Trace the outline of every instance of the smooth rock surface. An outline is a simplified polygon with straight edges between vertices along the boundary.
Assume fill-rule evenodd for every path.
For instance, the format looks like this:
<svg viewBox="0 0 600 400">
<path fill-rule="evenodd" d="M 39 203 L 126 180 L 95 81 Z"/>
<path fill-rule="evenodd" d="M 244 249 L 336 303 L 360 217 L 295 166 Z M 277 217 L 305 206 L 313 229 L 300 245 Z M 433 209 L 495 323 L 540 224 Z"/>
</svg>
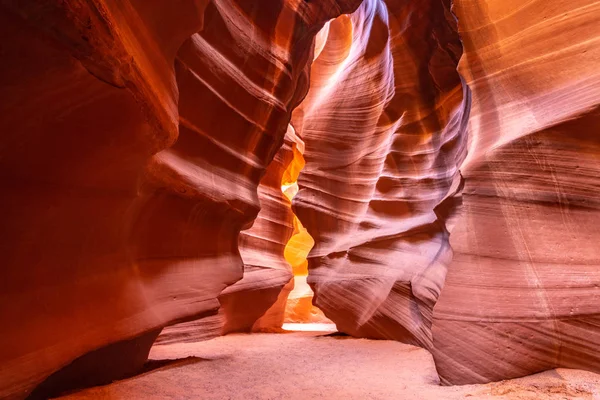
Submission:
<svg viewBox="0 0 600 400">
<path fill-rule="evenodd" d="M 201 28 L 205 2 L 189 3 L 172 10 L 164 4 L 128 1 L 119 2 L 1 1 L 0 14 L 2 59 L 0 77 L 0 169 L 4 187 L 0 202 L 3 215 L 0 230 L 0 244 L 4 260 L 0 275 L 0 320 L 3 328 L 0 337 L 0 398 L 22 398 L 47 377 L 82 356 L 117 342 L 136 340 L 148 352 L 152 343 L 144 336 L 179 318 L 190 317 L 217 306 L 216 297 L 221 290 L 238 279 L 234 259 L 218 273 L 200 280 L 192 279 L 199 252 L 186 248 L 195 238 L 178 243 L 177 251 L 167 243 L 150 253 L 145 238 L 162 232 L 163 242 L 169 237 L 179 242 L 181 232 L 174 230 L 182 218 L 167 226 L 154 223 L 156 218 L 145 205 L 154 197 L 153 192 L 140 189 L 152 154 L 174 142 L 178 134 L 177 89 L 173 63 L 177 50 L 186 38 Z M 119 375 L 116 367 L 97 371 L 97 382 L 109 381 Z M 138 352 L 119 354 L 119 363 L 128 364 L 132 359 L 140 366 L 144 359 Z M 194 203 L 178 196 L 182 213 Z M 152 16 L 164 15 L 159 26 Z M 111 364 L 104 356 L 98 363 Z"/>
<path fill-rule="evenodd" d="M 600 371 L 600 138 L 599 1 L 590 0 L 263 0 L 197 0 L 166 2 L 135 0 L 0 0 L 0 176 L 2 180 L 0 246 L 3 262 L 0 272 L 0 398 L 44 398 L 69 387 L 106 383 L 140 369 L 158 333 L 158 347 L 204 340 L 226 332 L 277 329 L 284 320 L 292 273 L 305 276 L 315 292 L 314 302 L 343 332 L 359 337 L 396 340 L 430 349 L 442 384 L 484 383 L 561 367 Z M 300 285 L 288 308 L 297 320 L 315 317 L 307 288 Z M 307 267 L 302 256 L 312 245 L 289 209 L 302 152 L 306 161 L 293 207 L 314 242 Z M 391 367 L 375 395 L 347 382 L 346 389 L 377 397 L 400 393 L 384 386 L 398 370 Z M 557 384 L 559 396 L 590 398 L 593 392 Z M 488 393 L 528 397 L 529 390 L 498 385 Z M 385 362 L 404 353 L 396 342 Z M 328 364 L 315 370 L 331 375 Z M 264 348 L 259 335 L 252 344 Z"/>
<path fill-rule="evenodd" d="M 330 22 L 322 49 L 312 66 L 310 88 L 307 97 L 293 115 L 292 124 L 306 144 L 306 166 L 299 178 L 300 191 L 293 201 L 296 213 L 316 243 L 310 253 L 308 281 L 315 293 L 314 302 L 343 332 L 361 337 L 394 339 L 431 348 L 431 313 L 442 287 L 451 255 L 444 222 L 453 204 L 444 204 L 444 199 L 457 190 L 460 180 L 458 168 L 465 156 L 467 143 L 466 128 L 470 97 L 456 70 L 462 49 L 448 1 L 366 0 L 356 12 Z"/>
<path fill-rule="evenodd" d="M 449 237 L 454 255 L 439 301 L 434 309 L 433 332 L 433 354 L 442 382 L 449 384 L 480 383 L 522 376 L 557 367 L 575 368 L 600 371 L 600 174 L 600 71 L 597 64 L 600 59 L 600 3 L 596 1 L 532 1 L 524 3 L 500 0 L 473 1 L 456 0 L 455 8 L 465 48 L 459 69 L 473 91 L 473 105 L 469 129 L 469 156 L 461 168 L 465 181 L 462 197 L 463 206 Z"/>
<path fill-rule="evenodd" d="M 287 244 L 294 232 L 294 215 L 291 208 L 291 202 L 281 189 L 290 180 L 297 180 L 296 165 L 297 146 L 303 147 L 303 143 L 296 136 L 292 127 L 288 126 L 285 142 L 267 169 L 267 173 L 261 181 L 258 190 L 261 209 L 252 227 L 242 232 L 240 238 L 240 250 L 244 266 L 244 275 L 243 279 L 225 290 L 219 298 L 227 318 L 223 332 L 250 331 L 259 318 L 275 304 L 283 288 L 291 282 L 293 277 L 292 267 L 286 260 L 284 255 Z M 268 318 L 259 323 L 261 329 L 278 328 L 283 322 L 285 306 L 278 303 L 276 309 L 271 310 Z"/>
<path fill-rule="evenodd" d="M 122 341 L 140 338 L 139 344 L 150 350 L 145 335 L 172 324 L 198 318 L 218 310 L 221 291 L 242 278 L 243 266 L 238 247 L 239 231 L 250 227 L 260 208 L 257 188 L 268 166 L 281 146 L 292 111 L 308 91 L 308 67 L 313 55 L 313 38 L 328 20 L 355 9 L 359 0 L 330 0 L 315 2 L 273 0 L 259 4 L 233 0 L 158 2 L 136 0 L 0 1 L 0 25 L 2 57 L 0 76 L 0 168 L 5 191 L 0 200 L 3 217 L 0 234 L 4 263 L 0 275 L 0 321 L 3 327 L 0 343 L 0 398 L 23 398 L 50 375 L 83 355 Z M 128 357 L 126 352 L 104 363 L 97 375 L 97 382 L 114 379 L 120 374 L 110 365 Z M 131 357 L 140 360 L 138 351 Z"/>
</svg>

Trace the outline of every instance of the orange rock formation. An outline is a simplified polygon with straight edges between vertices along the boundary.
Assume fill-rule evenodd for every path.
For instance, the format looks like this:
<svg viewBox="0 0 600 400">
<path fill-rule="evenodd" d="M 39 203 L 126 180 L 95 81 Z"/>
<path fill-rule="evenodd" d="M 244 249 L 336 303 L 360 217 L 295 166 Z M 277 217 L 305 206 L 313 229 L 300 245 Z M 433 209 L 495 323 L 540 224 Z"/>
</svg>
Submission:
<svg viewBox="0 0 600 400">
<path fill-rule="evenodd" d="M 314 304 L 344 332 L 359 337 L 392 339 L 423 346 L 432 352 L 443 383 L 462 384 L 512 378 L 560 366 L 600 371 L 600 251 L 600 138 L 599 2 L 592 0 L 267 0 L 187 0 L 172 2 L 133 0 L 0 0 L 0 169 L 4 187 L 0 202 L 4 214 L 0 231 L 3 265 L 0 271 L 0 398 L 46 397 L 63 389 L 106 382 L 138 371 L 160 331 L 160 342 L 199 340 L 232 331 L 275 329 L 283 323 L 292 274 L 305 277 L 315 293 Z M 313 318 L 308 291 L 292 299 L 286 314 Z"/>
<path fill-rule="evenodd" d="M 2 147 L 0 162 L 5 190 L 0 200 L 4 214 L 1 236 L 4 260 L 0 281 L 0 321 L 3 327 L 0 345 L 0 397 L 24 397 L 51 375 L 43 388 L 49 392 L 65 386 L 109 381 L 138 368 L 159 331 L 165 326 L 216 312 L 221 291 L 242 278 L 243 266 L 238 247 L 239 231 L 250 227 L 260 208 L 257 188 L 267 166 L 282 145 L 292 110 L 306 94 L 314 37 L 327 20 L 352 11 L 360 1 L 328 0 L 313 2 L 276 0 L 258 3 L 231 0 L 166 2 L 150 2 L 138 0 L 14 1 L 0 2 L 0 23 L 2 54 L 0 131 Z"/>
</svg>

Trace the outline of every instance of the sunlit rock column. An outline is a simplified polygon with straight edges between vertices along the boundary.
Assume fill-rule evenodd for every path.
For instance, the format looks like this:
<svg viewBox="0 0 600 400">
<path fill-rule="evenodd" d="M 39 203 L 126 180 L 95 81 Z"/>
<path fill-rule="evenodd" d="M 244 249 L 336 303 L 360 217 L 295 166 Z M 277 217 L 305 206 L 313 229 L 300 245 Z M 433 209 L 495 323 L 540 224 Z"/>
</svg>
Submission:
<svg viewBox="0 0 600 400">
<path fill-rule="evenodd" d="M 294 277 L 293 288 L 286 298 L 284 323 L 309 323 L 330 322 L 319 309 L 312 305 L 313 293 L 307 282 L 308 268 L 307 256 L 314 245 L 314 241 L 297 216 L 293 215 L 293 234 L 287 243 L 284 252 L 284 257 L 291 267 Z M 288 176 L 282 188 L 287 198 L 291 201 L 298 192 L 298 185 L 297 181 L 299 174 L 306 164 L 303 156 L 304 150 L 304 144 L 301 139 L 297 138 L 301 145 L 295 153 L 294 168 Z M 322 49 L 320 45 L 329 28 L 327 24 L 317 37 L 315 55 L 319 55 Z"/>
<path fill-rule="evenodd" d="M 330 23 L 324 45 L 312 68 L 311 87 L 308 96 L 294 115 L 292 123 L 306 144 L 306 166 L 299 178 L 300 191 L 293 201 L 296 213 L 316 243 L 310 253 L 308 281 L 315 292 L 315 303 L 342 331 L 356 336 L 394 339 L 431 348 L 431 312 L 443 285 L 447 266 L 451 258 L 445 219 L 452 206 L 443 200 L 459 188 L 460 177 L 457 170 L 466 152 L 466 123 L 469 107 L 469 95 L 456 70 L 461 53 L 461 47 L 448 1 L 387 1 L 367 0 L 351 16 L 342 16 Z"/>
</svg>

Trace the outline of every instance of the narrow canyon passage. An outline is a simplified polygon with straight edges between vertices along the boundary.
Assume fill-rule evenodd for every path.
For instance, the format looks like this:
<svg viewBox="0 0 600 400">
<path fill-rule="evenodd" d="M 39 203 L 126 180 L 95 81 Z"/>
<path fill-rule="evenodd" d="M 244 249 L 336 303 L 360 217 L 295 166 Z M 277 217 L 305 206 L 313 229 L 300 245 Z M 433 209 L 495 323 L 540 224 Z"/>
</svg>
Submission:
<svg viewBox="0 0 600 400">
<path fill-rule="evenodd" d="M 0 327 L 0 400 L 43 400 L 56 397 L 128 399 L 452 399 L 467 398 L 600 400 L 600 28 L 600 0 L 0 0 Z"/>
<path fill-rule="evenodd" d="M 308 271 L 308 262 L 307 258 L 314 245 L 313 239 L 296 215 L 293 214 L 293 233 L 286 245 L 284 251 L 284 258 L 292 268 L 293 280 L 289 282 L 293 287 L 286 300 L 284 319 L 282 326 L 283 330 L 295 331 L 318 330 L 335 330 L 335 324 L 324 315 L 313 303 L 314 294 L 307 281 Z M 298 192 L 298 177 L 305 166 L 305 161 L 303 156 L 304 144 L 298 137 L 297 143 L 302 144 L 294 149 L 294 159 L 290 164 L 283 177 L 281 190 L 291 203 Z"/>
<path fill-rule="evenodd" d="M 559 369 L 523 378 L 484 385 L 474 385 L 446 387 L 440 385 L 431 354 L 423 349 L 394 341 L 359 339 L 316 332 L 296 332 L 279 334 L 254 333 L 250 334 L 233 334 L 200 343 L 183 343 L 152 347 L 150 354 L 150 366 L 156 368 L 137 376 L 105 386 L 88 389 L 59 398 L 65 400 L 119 399 L 238 400 L 309 400 L 316 399 L 381 400 L 456 400 L 460 399 L 529 400 L 596 400 L 600 398 L 600 375 L 582 371 Z"/>
</svg>

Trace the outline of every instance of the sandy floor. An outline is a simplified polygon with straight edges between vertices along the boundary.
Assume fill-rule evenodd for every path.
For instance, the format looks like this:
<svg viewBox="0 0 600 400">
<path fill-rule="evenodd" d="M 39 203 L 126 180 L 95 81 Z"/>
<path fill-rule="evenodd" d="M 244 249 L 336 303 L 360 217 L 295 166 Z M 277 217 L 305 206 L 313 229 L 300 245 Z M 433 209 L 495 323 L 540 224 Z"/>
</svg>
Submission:
<svg viewBox="0 0 600 400">
<path fill-rule="evenodd" d="M 390 341 L 376 341 L 338 336 L 326 336 L 321 332 L 294 332 L 278 334 L 235 334 L 199 343 L 155 346 L 150 355 L 150 371 L 132 378 L 72 394 L 63 399 L 311 399 L 527 399 L 535 400 L 544 399 L 579 399 L 600 400 L 600 375 L 582 371 L 558 369 L 525 378 L 486 385 L 451 387 L 439 387 L 431 355 L 423 349 Z"/>
</svg>

